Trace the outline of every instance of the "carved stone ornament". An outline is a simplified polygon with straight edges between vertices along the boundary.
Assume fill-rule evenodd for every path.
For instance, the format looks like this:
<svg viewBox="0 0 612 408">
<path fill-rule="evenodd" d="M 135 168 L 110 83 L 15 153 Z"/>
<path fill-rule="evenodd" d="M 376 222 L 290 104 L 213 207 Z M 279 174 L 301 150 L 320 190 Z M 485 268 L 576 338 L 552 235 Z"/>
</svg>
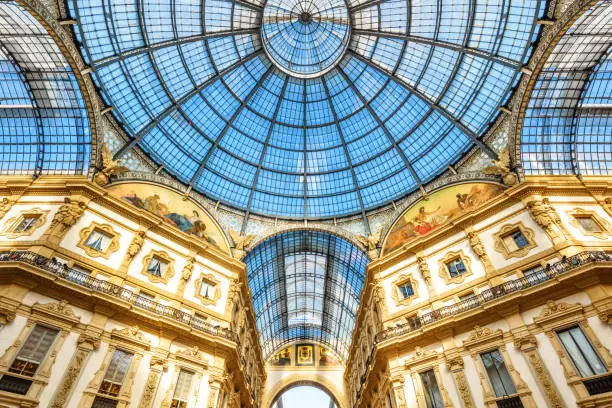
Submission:
<svg viewBox="0 0 612 408">
<path fill-rule="evenodd" d="M 367 253 L 370 259 L 373 260 L 379 258 L 378 245 L 381 239 L 382 229 L 378 229 L 375 233 L 367 235 L 368 236 L 358 235 L 356 236 L 360 243 L 367 249 Z"/>
<path fill-rule="evenodd" d="M 557 302 L 553 300 L 549 300 L 538 316 L 539 318 L 552 316 L 552 315 L 565 312 L 569 310 L 572 305 L 564 302 Z"/>
<path fill-rule="evenodd" d="M 208 362 L 204 358 L 204 354 L 200 350 L 197 345 L 186 349 L 181 350 L 175 353 L 177 358 L 186 360 L 205 368 L 208 366 Z"/>
<path fill-rule="evenodd" d="M 423 363 L 423 362 L 431 359 L 435 359 L 438 357 L 438 353 L 434 350 L 425 350 L 418 346 L 417 346 L 413 355 L 410 359 L 406 359 L 404 363 L 405 368 L 407 369 L 412 366 L 416 364 Z"/>
<path fill-rule="evenodd" d="M 119 248 L 119 243 L 120 235 L 115 231 L 111 225 L 107 224 L 99 224 L 93 221 L 90 226 L 83 229 L 79 232 L 79 240 L 77 247 L 81 248 L 89 257 L 101 257 L 107 259 L 109 259 L 112 253 L 116 252 Z M 110 238 L 111 240 L 106 249 L 100 250 L 93 248 L 87 244 L 87 240 L 94 231 L 101 233 Z"/>
<path fill-rule="evenodd" d="M 519 350 L 524 351 L 530 350 L 536 348 L 538 343 L 537 342 L 536 336 L 529 334 L 523 336 L 515 338 L 513 342 L 514 347 Z"/>
<path fill-rule="evenodd" d="M 497 252 L 502 254 L 503 258 L 507 260 L 511 258 L 519 258 L 524 257 L 533 249 L 537 246 L 534 238 L 535 234 L 533 230 L 524 226 L 521 222 L 513 224 L 507 224 L 503 226 L 493 235 L 494 241 L 494 247 Z M 505 238 L 516 231 L 520 231 L 527 241 L 527 245 L 514 250 L 506 245 Z"/>
<path fill-rule="evenodd" d="M 131 243 L 128 247 L 126 255 L 126 263 L 129 263 L 140 251 L 144 243 L 144 240 L 146 233 L 145 231 L 137 231 L 132 239 Z"/>
<path fill-rule="evenodd" d="M 142 331 L 141 332 L 138 325 L 137 325 L 130 327 L 126 327 L 122 329 L 114 329 L 111 333 L 111 337 L 115 337 L 126 342 L 135 344 L 146 347 L 148 349 L 150 345 L 150 341 L 146 339 Z"/>
<path fill-rule="evenodd" d="M 476 325 L 470 334 L 469 338 L 463 342 L 463 345 L 468 348 L 473 347 L 477 347 L 484 343 L 489 343 L 495 340 L 503 338 L 503 331 L 500 329 L 494 330 L 489 328 Z"/>
<path fill-rule="evenodd" d="M 454 356 L 456 357 L 449 358 L 447 361 L 447 369 L 452 372 L 455 371 L 464 369 L 464 361 L 462 357 L 460 356 Z"/>
<path fill-rule="evenodd" d="M 103 143 L 101 151 L 101 156 L 102 168 L 96 172 L 93 180 L 95 184 L 101 186 L 105 186 L 109 182 L 111 177 L 123 173 L 130 171 L 127 167 L 120 165 L 121 159 L 114 160 L 113 155 L 110 151 L 105 143 Z"/>
<path fill-rule="evenodd" d="M 185 281 L 185 282 L 189 281 L 192 275 L 193 270 L 195 261 L 195 257 L 188 257 L 187 256 L 186 261 L 181 274 L 181 280 Z"/>
<path fill-rule="evenodd" d="M 229 234 L 234 244 L 234 248 L 233 255 L 236 259 L 242 259 L 246 254 L 248 248 L 256 237 L 255 235 L 243 235 L 238 232 L 233 230 L 234 229 L 229 229 Z"/>
<path fill-rule="evenodd" d="M 36 303 L 32 306 L 32 312 L 43 314 L 54 319 L 58 319 L 62 320 L 70 325 L 74 325 L 79 323 L 80 319 L 74 312 L 72 308 L 68 306 L 68 300 L 61 300 L 58 302 L 52 302 L 44 304 Z"/>
<path fill-rule="evenodd" d="M 0 219 L 2 219 L 10 210 L 14 204 L 15 204 L 16 200 L 7 197 L 3 197 L 0 201 Z"/>
<path fill-rule="evenodd" d="M 58 227 L 62 229 L 67 229 L 73 226 L 80 218 L 83 214 L 87 206 L 85 202 L 71 199 L 67 197 L 64 199 L 64 203 L 55 214 L 50 226 L 52 230 Z"/>
<path fill-rule="evenodd" d="M 15 320 L 16 316 L 16 315 L 15 311 L 5 307 L 0 306 L 0 327 L 9 323 Z"/>
</svg>

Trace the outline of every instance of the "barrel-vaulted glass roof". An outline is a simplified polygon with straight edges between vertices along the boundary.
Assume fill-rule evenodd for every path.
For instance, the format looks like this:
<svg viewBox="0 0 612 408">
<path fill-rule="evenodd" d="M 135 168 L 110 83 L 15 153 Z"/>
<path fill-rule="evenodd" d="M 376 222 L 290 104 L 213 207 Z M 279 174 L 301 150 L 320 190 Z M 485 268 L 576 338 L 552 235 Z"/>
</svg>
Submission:
<svg viewBox="0 0 612 408">
<path fill-rule="evenodd" d="M 368 259 L 359 249 L 344 239 L 322 232 L 301 230 L 284 233 L 268 239 L 251 250 L 244 259 L 248 272 L 248 280 L 258 329 L 265 358 L 292 341 L 307 339 L 317 341 L 330 346 L 341 358 L 346 358 L 351 341 Z"/>
<path fill-rule="evenodd" d="M 0 6 L 0 174 L 21 175 L 60 174 L 84 174 L 89 170 L 92 139 L 90 124 L 84 100 L 75 76 L 55 41 L 41 24 L 25 9 L 13 1 L 1 1 Z"/>
<path fill-rule="evenodd" d="M 74 33 L 102 95 L 132 139 L 117 154 L 118 158 L 138 145 L 176 178 L 214 199 L 254 213 L 293 218 L 328 218 L 365 212 L 403 196 L 442 173 L 475 145 L 493 157 L 495 153 L 480 139 L 518 80 L 520 67 L 527 61 L 538 32 L 536 21 L 545 11 L 545 0 L 239 0 L 68 0 L 71 15 L 79 22 Z"/>
</svg>

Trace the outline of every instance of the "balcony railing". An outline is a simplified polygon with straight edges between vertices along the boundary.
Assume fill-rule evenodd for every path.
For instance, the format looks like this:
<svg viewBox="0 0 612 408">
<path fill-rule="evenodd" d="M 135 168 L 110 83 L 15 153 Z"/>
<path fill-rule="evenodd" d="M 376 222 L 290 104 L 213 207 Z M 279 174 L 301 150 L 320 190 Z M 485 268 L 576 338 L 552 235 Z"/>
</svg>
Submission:
<svg viewBox="0 0 612 408">
<path fill-rule="evenodd" d="M 404 335 L 441 320 L 476 308 L 483 304 L 493 301 L 519 291 L 536 286 L 583 265 L 594 262 L 612 262 L 612 253 L 600 251 L 586 251 L 570 257 L 565 257 L 560 261 L 545 267 L 541 272 L 533 273 L 528 276 L 512 280 L 483 291 L 478 295 L 452 305 L 446 306 L 423 315 L 409 319 L 407 323 L 390 328 L 377 333 L 376 338 L 377 343 L 396 337 Z"/>
<path fill-rule="evenodd" d="M 496 403 L 497 408 L 523 408 L 523 405 L 521 400 L 519 396 L 513 396 L 497 400 Z"/>
<path fill-rule="evenodd" d="M 35 266 L 48 272 L 62 279 L 96 292 L 112 296 L 139 308 L 189 326 L 198 331 L 228 339 L 238 343 L 238 335 L 229 329 L 214 326 L 186 312 L 154 301 L 146 297 L 141 296 L 121 286 L 92 277 L 87 274 L 77 270 L 69 268 L 64 264 L 29 251 L 11 251 L 9 252 L 0 252 L 0 262 L 20 262 Z"/>
<path fill-rule="evenodd" d="M 596 395 L 605 393 L 612 392 L 612 375 L 606 375 L 604 376 L 600 376 L 596 378 L 589 379 L 582 381 L 585 387 L 590 395 Z"/>
</svg>

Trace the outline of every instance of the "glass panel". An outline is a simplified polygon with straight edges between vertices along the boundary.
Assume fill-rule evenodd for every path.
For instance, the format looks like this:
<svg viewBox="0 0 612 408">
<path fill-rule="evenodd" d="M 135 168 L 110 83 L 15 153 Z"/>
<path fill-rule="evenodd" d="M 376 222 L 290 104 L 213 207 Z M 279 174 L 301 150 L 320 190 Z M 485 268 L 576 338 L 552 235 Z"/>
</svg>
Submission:
<svg viewBox="0 0 612 408">
<path fill-rule="evenodd" d="M 167 263 L 166 262 L 161 260 L 156 257 L 153 257 L 150 261 L 148 266 L 147 268 L 147 272 L 151 273 L 151 274 L 156 276 L 161 277 L 163 276 L 167 267 Z"/>
<path fill-rule="evenodd" d="M 496 397 L 502 397 L 516 394 L 516 389 L 514 384 L 508 371 L 502 356 L 498 349 L 490 352 L 481 354 L 482 360 L 492 386 Z"/>
<path fill-rule="evenodd" d="M 580 217 L 575 217 L 584 231 L 591 232 L 601 232 L 602 230 L 601 228 L 594 218 L 590 216 L 578 216 Z"/>
<path fill-rule="evenodd" d="M 582 330 L 579 326 L 576 326 L 557 333 L 568 355 L 578 370 L 582 377 L 588 377 L 607 372 L 607 368 L 594 349 Z"/>
<path fill-rule="evenodd" d="M 34 376 L 38 368 L 45 358 L 55 339 L 59 332 L 59 330 L 36 325 L 32 331 L 10 367 L 8 371 L 28 376 Z"/>
<path fill-rule="evenodd" d="M 203 279 L 201 283 L 200 290 L 200 295 L 211 300 L 213 297 L 216 285 Z"/>
<path fill-rule="evenodd" d="M 427 406 L 427 408 L 443 408 L 444 406 L 443 401 L 437 382 L 434 371 L 430 370 L 420 374 L 421 379 L 424 387 L 424 394 Z"/>
<path fill-rule="evenodd" d="M 112 238 L 101 232 L 94 229 L 89 236 L 85 244 L 86 245 L 91 248 L 101 252 L 105 252 L 108 248 L 112 240 Z"/>
<path fill-rule="evenodd" d="M 447 262 L 447 268 L 451 277 L 455 277 L 460 275 L 466 272 L 466 269 L 464 264 L 461 258 L 458 258 L 451 261 Z"/>
<path fill-rule="evenodd" d="M 132 353 L 125 352 L 121 350 L 115 350 L 112 356 L 99 391 L 104 394 L 108 394 L 116 397 L 119 393 L 125 376 L 130 367 L 133 355 Z"/>
<path fill-rule="evenodd" d="M 31 230 L 38 220 L 40 216 L 38 215 L 27 215 L 25 216 L 24 216 L 20 223 L 14 228 L 13 232 L 20 233 L 27 232 Z"/>
<path fill-rule="evenodd" d="M 518 249 L 522 248 L 528 245 L 529 244 L 526 238 L 522 232 L 521 231 L 517 231 L 512 234 L 512 237 Z"/>
<path fill-rule="evenodd" d="M 414 295 L 414 291 L 412 286 L 410 282 L 406 282 L 398 286 L 400 291 L 401 295 L 404 299 Z"/>
<path fill-rule="evenodd" d="M 175 404 L 174 401 L 179 402 L 187 402 L 189 397 L 192 381 L 194 376 L 193 372 L 191 372 L 181 369 L 178 377 L 173 399 L 174 399 L 172 406 L 173 408 L 178 407 L 184 406 L 180 404 Z"/>
</svg>

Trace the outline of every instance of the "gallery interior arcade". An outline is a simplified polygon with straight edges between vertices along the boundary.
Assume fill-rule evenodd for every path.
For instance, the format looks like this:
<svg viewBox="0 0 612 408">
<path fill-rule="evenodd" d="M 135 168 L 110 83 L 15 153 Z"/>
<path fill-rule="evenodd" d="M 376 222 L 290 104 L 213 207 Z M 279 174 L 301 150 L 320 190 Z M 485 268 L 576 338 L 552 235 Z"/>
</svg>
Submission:
<svg viewBox="0 0 612 408">
<path fill-rule="evenodd" d="M 612 407 L 612 0 L 0 0 L 0 408 L 531 408 Z"/>
</svg>

